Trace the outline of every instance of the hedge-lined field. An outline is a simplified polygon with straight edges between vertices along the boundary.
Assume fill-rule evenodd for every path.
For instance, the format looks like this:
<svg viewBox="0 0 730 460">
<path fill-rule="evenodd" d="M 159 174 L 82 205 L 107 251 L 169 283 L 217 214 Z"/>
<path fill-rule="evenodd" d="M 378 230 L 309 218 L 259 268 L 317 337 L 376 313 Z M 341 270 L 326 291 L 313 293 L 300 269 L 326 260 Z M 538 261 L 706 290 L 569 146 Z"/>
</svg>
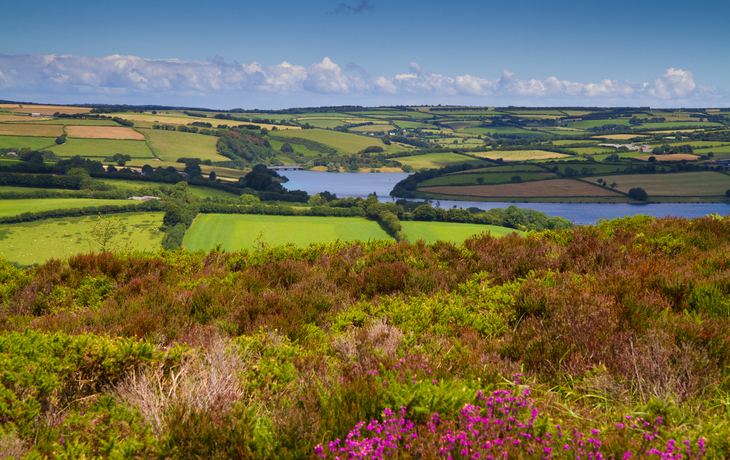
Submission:
<svg viewBox="0 0 730 460">
<path fill-rule="evenodd" d="M 243 215 L 202 214 L 197 217 L 194 223 L 185 235 L 184 245 L 187 249 L 195 251 L 201 249 L 207 251 L 215 248 L 216 244 L 221 244 L 223 249 L 230 251 L 255 248 L 258 243 L 275 246 L 290 244 L 303 247 L 313 243 L 324 243 L 337 240 L 341 241 L 390 239 L 387 233 L 381 229 L 377 223 L 363 218 L 333 217 Z"/>
</svg>

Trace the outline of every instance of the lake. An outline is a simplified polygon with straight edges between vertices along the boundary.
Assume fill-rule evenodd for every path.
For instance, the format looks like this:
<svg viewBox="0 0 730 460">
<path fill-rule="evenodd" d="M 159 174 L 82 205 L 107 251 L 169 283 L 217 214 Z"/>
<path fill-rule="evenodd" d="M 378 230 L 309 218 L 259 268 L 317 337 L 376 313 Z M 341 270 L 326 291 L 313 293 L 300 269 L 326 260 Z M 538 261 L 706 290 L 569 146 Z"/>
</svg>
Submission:
<svg viewBox="0 0 730 460">
<path fill-rule="evenodd" d="M 613 204 L 565 203 L 534 203 L 478 202 L 441 200 L 432 202 L 434 206 L 438 205 L 443 208 L 462 207 L 460 208 L 476 207 L 480 209 L 505 208 L 512 205 L 526 209 L 533 209 L 546 213 L 549 217 L 558 216 L 563 217 L 579 225 L 593 225 L 600 219 L 609 219 L 640 214 L 662 217 L 669 216 L 691 218 L 717 213 L 724 216 L 730 214 L 730 204 L 720 203 L 666 203 L 639 205 L 625 203 Z M 282 173 L 290 180 L 285 185 L 288 190 L 303 190 L 310 194 L 326 191 L 334 193 L 339 197 L 365 197 L 375 192 L 381 201 L 391 201 L 390 192 L 397 183 L 407 177 L 408 173 L 336 173 L 305 171 L 286 171 Z"/>
</svg>

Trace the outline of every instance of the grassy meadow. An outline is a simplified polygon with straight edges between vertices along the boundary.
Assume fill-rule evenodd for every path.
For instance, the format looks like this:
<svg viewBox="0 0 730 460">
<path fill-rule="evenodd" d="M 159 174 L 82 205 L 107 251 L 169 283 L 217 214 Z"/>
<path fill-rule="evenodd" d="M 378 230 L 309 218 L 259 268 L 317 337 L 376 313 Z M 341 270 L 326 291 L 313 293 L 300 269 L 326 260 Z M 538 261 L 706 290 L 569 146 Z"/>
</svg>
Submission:
<svg viewBox="0 0 730 460">
<path fill-rule="evenodd" d="M 604 180 L 609 183 L 618 183 L 617 190 L 627 193 L 631 188 L 640 187 L 644 189 L 650 197 L 671 196 L 693 197 L 712 196 L 723 197 L 726 191 L 730 189 L 730 176 L 719 172 L 706 172 L 691 172 L 672 174 L 617 175 L 604 176 Z"/>
<path fill-rule="evenodd" d="M 392 146 L 385 146 L 379 138 L 324 130 L 316 129 L 307 129 L 309 130 L 291 131 L 283 131 L 275 133 L 277 136 L 288 137 L 297 137 L 315 141 L 332 147 L 344 153 L 356 153 L 370 146 L 379 146 L 387 150 L 391 150 Z"/>
<path fill-rule="evenodd" d="M 489 165 L 489 163 L 462 155 L 449 152 L 444 152 L 442 153 L 434 153 L 402 157 L 395 158 L 395 159 L 405 165 L 409 165 L 417 170 L 423 168 L 438 168 L 450 165 L 468 163 L 478 165 Z"/>
<path fill-rule="evenodd" d="M 105 205 L 126 205 L 134 203 L 128 200 L 107 200 L 76 198 L 54 198 L 52 199 L 22 199 L 0 200 L 0 217 L 15 216 L 27 212 L 39 212 L 57 209 L 68 209 L 88 207 L 93 207 Z"/>
<path fill-rule="evenodd" d="M 55 138 L 45 137 L 15 136 L 0 136 L 0 148 L 20 149 L 26 147 L 35 150 L 51 149 L 56 150 L 58 146 L 55 142 Z"/>
<path fill-rule="evenodd" d="M 71 157 L 77 155 L 88 158 L 102 159 L 107 157 L 111 157 L 117 153 L 129 155 L 134 159 L 154 159 L 155 157 L 148 147 L 146 141 L 136 140 L 118 140 L 96 139 L 75 139 L 68 138 L 64 144 L 52 147 L 53 152 L 62 157 Z"/>
<path fill-rule="evenodd" d="M 364 241 L 380 239 L 392 240 L 376 222 L 360 218 L 327 217 L 282 216 L 242 215 L 200 214 L 185 235 L 184 248 L 193 251 L 201 250 L 209 251 L 219 244 L 228 251 L 249 250 L 255 248 L 259 242 L 271 246 L 291 244 L 302 247 L 315 243 L 325 243 L 337 240 L 344 241 L 360 240 Z"/>
<path fill-rule="evenodd" d="M 76 254 L 99 251 L 99 247 L 90 237 L 89 233 L 98 222 L 97 216 L 87 216 L 83 217 L 70 217 L 15 224 L 0 225 L 0 258 L 23 265 L 41 264 L 52 258 L 65 259 Z M 105 216 L 105 219 L 119 219 L 121 232 L 115 241 L 119 246 L 135 251 L 158 252 L 163 234 L 158 230 L 162 225 L 163 213 L 129 213 Z"/>
<path fill-rule="evenodd" d="M 403 231 L 411 242 L 423 241 L 428 244 L 432 244 L 438 241 L 445 241 L 460 244 L 468 238 L 483 233 L 487 233 L 494 237 L 500 237 L 508 234 L 521 232 L 508 228 L 488 225 L 467 224 L 461 223 L 443 222 L 402 221 Z"/>
<path fill-rule="evenodd" d="M 202 160 L 223 161 L 227 161 L 227 158 L 218 154 L 216 148 L 217 137 L 205 135 L 164 130 L 144 129 L 139 132 L 142 132 L 146 138 L 150 147 L 156 156 L 163 161 L 174 162 L 179 158 L 183 157 L 188 158 L 198 158 Z"/>
</svg>

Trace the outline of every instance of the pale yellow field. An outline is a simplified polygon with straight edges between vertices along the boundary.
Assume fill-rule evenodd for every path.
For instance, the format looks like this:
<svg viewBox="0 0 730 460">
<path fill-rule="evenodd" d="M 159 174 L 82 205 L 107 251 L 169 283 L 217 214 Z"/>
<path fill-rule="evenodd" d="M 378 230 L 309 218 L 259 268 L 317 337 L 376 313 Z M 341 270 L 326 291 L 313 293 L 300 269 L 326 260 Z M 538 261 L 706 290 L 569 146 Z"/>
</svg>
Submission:
<svg viewBox="0 0 730 460">
<path fill-rule="evenodd" d="M 645 135 L 623 134 L 615 134 L 613 135 L 593 136 L 592 139 L 599 139 L 622 140 L 626 140 L 636 138 L 645 137 L 649 137 Z"/>
<path fill-rule="evenodd" d="M 653 155 L 657 161 L 679 161 L 684 160 L 693 161 L 699 158 L 697 155 L 687 154 L 668 154 L 666 155 Z M 648 161 L 652 155 L 648 155 L 635 158 L 639 160 Z"/>
<path fill-rule="evenodd" d="M 17 104 L 0 104 L 0 108 L 17 108 L 20 106 Z"/>
<path fill-rule="evenodd" d="M 25 105 L 21 108 L 14 109 L 13 112 L 18 113 L 39 113 L 45 115 L 52 115 L 57 112 L 68 114 L 86 113 L 91 112 L 92 108 L 58 106 L 48 105 Z"/>
<path fill-rule="evenodd" d="M 505 151 L 483 152 L 475 152 L 475 155 L 485 158 L 495 160 L 500 158 L 506 161 L 524 161 L 533 160 L 554 159 L 568 157 L 568 155 L 552 152 L 537 150 L 520 150 L 516 151 Z"/>
<path fill-rule="evenodd" d="M 146 140 L 143 135 L 131 128 L 127 127 L 89 126 L 67 126 L 66 130 L 69 137 L 93 139 L 119 139 L 142 140 Z"/>
<path fill-rule="evenodd" d="M 160 114 L 155 115 L 147 113 L 140 114 L 138 113 L 123 113 L 119 114 L 111 114 L 114 116 L 135 122 L 141 122 L 151 124 L 159 123 L 160 124 L 183 125 L 188 125 L 194 122 L 201 122 L 210 123 L 215 127 L 222 125 L 230 127 L 234 127 L 239 125 L 254 124 L 271 131 L 275 126 L 277 130 L 297 130 L 302 128 L 291 126 L 284 126 L 256 123 L 250 123 L 238 121 L 226 120 L 222 120 L 211 118 L 203 118 L 174 116 L 170 115 Z"/>
<path fill-rule="evenodd" d="M 36 122 L 46 120 L 50 119 L 44 118 L 39 118 L 27 116 L 15 115 L 8 115 L 0 114 L 0 122 L 30 122 L 28 121 Z"/>
<path fill-rule="evenodd" d="M 63 127 L 59 125 L 27 124 L 0 124 L 0 135 L 6 135 L 40 137 L 57 137 L 63 135 Z"/>
</svg>

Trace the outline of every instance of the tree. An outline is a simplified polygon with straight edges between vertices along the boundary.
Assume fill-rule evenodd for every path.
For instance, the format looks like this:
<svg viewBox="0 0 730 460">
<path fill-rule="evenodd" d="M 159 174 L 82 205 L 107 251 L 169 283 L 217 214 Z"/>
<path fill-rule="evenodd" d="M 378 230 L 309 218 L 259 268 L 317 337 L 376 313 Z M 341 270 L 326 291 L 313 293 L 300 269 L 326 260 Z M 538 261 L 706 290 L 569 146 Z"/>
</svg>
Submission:
<svg viewBox="0 0 730 460">
<path fill-rule="evenodd" d="M 55 143 L 59 145 L 65 144 L 67 135 L 66 134 L 62 134 L 62 135 L 55 139 Z"/>
<path fill-rule="evenodd" d="M 142 167 L 142 174 L 146 175 L 150 175 L 154 173 L 154 170 L 150 165 L 146 164 Z"/>
<path fill-rule="evenodd" d="M 478 177 L 476 180 L 479 185 L 483 184 L 484 180 L 484 178 L 482 177 Z"/>
<path fill-rule="evenodd" d="M 726 194 L 726 196 L 730 198 L 730 189 L 728 190 L 727 190 L 725 194 Z"/>
<path fill-rule="evenodd" d="M 284 143 L 281 148 L 281 152 L 286 153 L 292 153 L 295 151 L 289 143 Z"/>
<path fill-rule="evenodd" d="M 645 190 L 642 189 L 644 188 L 637 187 L 629 190 L 628 194 L 629 196 L 630 197 L 639 201 L 645 201 L 648 199 L 648 195 Z"/>
<path fill-rule="evenodd" d="M 514 183 L 518 183 L 522 181 L 521 176 L 517 175 L 511 177 L 511 181 Z"/>
<path fill-rule="evenodd" d="M 131 156 L 129 155 L 124 155 L 120 153 L 117 153 L 113 155 L 112 159 L 120 166 L 125 166 L 126 162 L 131 161 Z"/>
<path fill-rule="evenodd" d="M 103 253 L 112 252 L 116 249 L 113 241 L 117 235 L 121 233 L 123 226 L 119 218 L 106 218 L 100 213 L 98 217 L 96 225 L 88 232 L 90 245 L 93 249 L 97 244 Z"/>
<path fill-rule="evenodd" d="M 209 180 L 211 181 L 215 181 L 217 177 L 215 171 L 211 171 L 209 175 Z"/>
<path fill-rule="evenodd" d="M 610 186 L 613 190 L 614 189 L 616 188 L 618 184 L 614 182 L 610 184 Z"/>
</svg>

